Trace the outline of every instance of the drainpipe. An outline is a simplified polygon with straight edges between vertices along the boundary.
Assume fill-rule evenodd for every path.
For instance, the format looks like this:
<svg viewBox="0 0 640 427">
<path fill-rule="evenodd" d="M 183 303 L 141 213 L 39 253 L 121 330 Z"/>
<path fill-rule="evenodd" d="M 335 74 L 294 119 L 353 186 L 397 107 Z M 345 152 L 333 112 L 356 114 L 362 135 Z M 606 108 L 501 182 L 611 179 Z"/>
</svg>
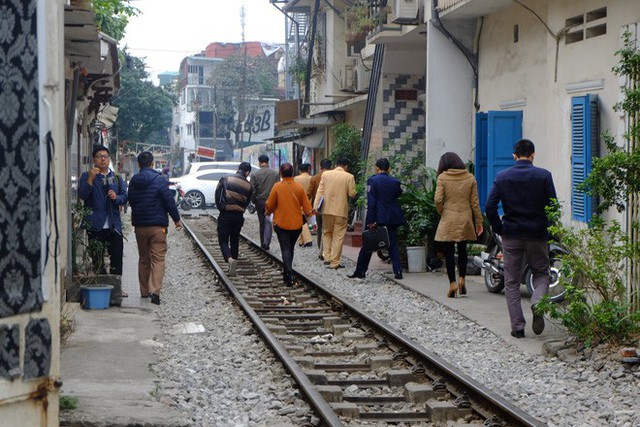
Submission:
<svg viewBox="0 0 640 427">
<path fill-rule="evenodd" d="M 478 55 L 470 51 L 445 28 L 440 18 L 439 10 L 437 6 L 437 0 L 432 0 L 432 16 L 431 23 L 461 51 L 470 64 L 474 75 L 474 88 L 476 91 L 474 105 L 476 112 L 479 111 L 480 107 L 478 100 Z M 482 28 L 482 20 L 481 25 L 477 38 L 479 39 Z"/>
</svg>

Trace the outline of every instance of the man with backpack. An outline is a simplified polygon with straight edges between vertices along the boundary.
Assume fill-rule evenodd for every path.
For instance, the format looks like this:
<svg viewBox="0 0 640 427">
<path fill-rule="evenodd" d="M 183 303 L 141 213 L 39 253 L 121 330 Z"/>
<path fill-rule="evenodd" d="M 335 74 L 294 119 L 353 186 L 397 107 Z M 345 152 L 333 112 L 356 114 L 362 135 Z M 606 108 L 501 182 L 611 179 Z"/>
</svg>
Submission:
<svg viewBox="0 0 640 427">
<path fill-rule="evenodd" d="M 217 231 L 220 248 L 225 260 L 228 264 L 228 276 L 236 276 L 237 263 L 239 252 L 239 237 L 244 221 L 244 213 L 251 200 L 253 190 L 247 178 L 251 172 L 251 165 L 246 162 L 241 162 L 237 172 L 233 175 L 226 176 L 220 179 L 215 192 L 215 202 L 220 212 L 218 218 Z"/>
</svg>

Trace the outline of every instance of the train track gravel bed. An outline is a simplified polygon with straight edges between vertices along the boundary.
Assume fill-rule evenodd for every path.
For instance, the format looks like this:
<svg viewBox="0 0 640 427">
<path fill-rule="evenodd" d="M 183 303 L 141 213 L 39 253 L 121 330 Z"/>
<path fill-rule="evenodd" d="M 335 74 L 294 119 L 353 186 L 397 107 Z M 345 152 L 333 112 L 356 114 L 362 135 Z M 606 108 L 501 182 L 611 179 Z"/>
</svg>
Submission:
<svg viewBox="0 0 640 427">
<path fill-rule="evenodd" d="M 580 354 L 561 358 L 529 355 L 456 312 L 374 273 L 366 281 L 349 279 L 345 276 L 353 271 L 353 263 L 346 259 L 347 269 L 329 270 L 318 260 L 316 248 L 296 249 L 294 267 L 365 309 L 369 313 L 437 354 L 464 372 L 551 426 L 640 426 L 640 410 L 637 403 L 640 389 L 640 372 L 637 366 L 625 366 L 607 354 Z M 159 350 L 160 362 L 153 368 L 161 379 L 158 385 L 158 398 L 181 409 L 198 426 L 294 426 L 313 425 L 319 422 L 291 384 L 292 380 L 266 348 L 238 308 L 230 307 L 229 298 L 219 285 L 213 281 L 208 269 L 185 234 L 173 232 L 169 236 L 170 247 L 167 259 L 167 271 L 159 314 L 163 332 L 159 340 L 165 345 Z M 245 215 L 246 221 L 242 232 L 254 238 L 258 235 L 256 215 Z M 176 328 L 190 322 L 203 325 L 206 333 L 180 334 Z M 280 253 L 274 236 L 271 252 Z M 358 421 L 349 425 L 376 425 Z"/>
</svg>

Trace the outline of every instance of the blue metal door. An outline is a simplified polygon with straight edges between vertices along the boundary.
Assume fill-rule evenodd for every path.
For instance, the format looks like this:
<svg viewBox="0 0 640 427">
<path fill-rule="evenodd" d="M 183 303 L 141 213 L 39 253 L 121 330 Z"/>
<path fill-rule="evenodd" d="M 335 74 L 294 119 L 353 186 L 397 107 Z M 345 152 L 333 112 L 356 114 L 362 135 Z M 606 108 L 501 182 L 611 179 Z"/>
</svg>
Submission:
<svg viewBox="0 0 640 427">
<path fill-rule="evenodd" d="M 477 113 L 476 118 L 476 178 L 478 183 L 480 203 L 483 208 L 495 177 L 499 172 L 513 165 L 513 145 L 522 138 L 522 111 L 490 111 L 486 113 Z"/>
</svg>

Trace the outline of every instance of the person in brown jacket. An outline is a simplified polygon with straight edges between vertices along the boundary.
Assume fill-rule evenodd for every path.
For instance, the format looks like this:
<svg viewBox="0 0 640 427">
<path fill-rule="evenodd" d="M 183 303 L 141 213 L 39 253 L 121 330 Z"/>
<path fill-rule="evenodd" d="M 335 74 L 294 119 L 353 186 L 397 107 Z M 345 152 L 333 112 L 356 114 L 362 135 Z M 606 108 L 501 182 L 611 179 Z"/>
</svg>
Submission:
<svg viewBox="0 0 640 427">
<path fill-rule="evenodd" d="M 322 174 L 327 170 L 331 170 L 332 164 L 331 160 L 325 158 L 320 161 L 320 172 L 316 174 L 311 177 L 307 191 L 307 195 L 312 204 L 313 203 L 318 189 Z M 317 227 L 317 245 L 319 249 L 319 253 L 318 257 L 322 260 L 324 260 L 326 254 L 322 245 L 322 214 L 316 215 Z"/>
<path fill-rule="evenodd" d="M 273 213 L 273 226 L 280 245 L 282 260 L 284 265 L 283 274 L 284 281 L 287 286 L 292 286 L 296 283 L 292 266 L 295 244 L 300 235 L 303 223 L 301 211 L 307 216 L 309 222 L 315 227 L 315 220 L 310 202 L 302 185 L 293 179 L 293 166 L 289 163 L 283 163 L 280 168 L 280 173 L 282 180 L 274 185 L 265 204 L 265 212 L 267 216 Z"/>
<path fill-rule="evenodd" d="M 439 162 L 435 200 L 436 209 L 441 216 L 436 232 L 435 241 L 441 242 L 445 253 L 446 269 L 450 284 L 447 296 L 454 299 L 458 290 L 461 295 L 466 295 L 465 281 L 467 261 L 467 252 L 466 248 L 468 240 L 476 240 L 483 230 L 483 221 L 479 203 L 476 180 L 472 174 L 467 171 L 463 162 L 459 156 L 451 151 L 443 154 Z M 458 265 L 459 279 L 456 283 L 455 268 L 455 248 L 458 252 Z"/>
</svg>

